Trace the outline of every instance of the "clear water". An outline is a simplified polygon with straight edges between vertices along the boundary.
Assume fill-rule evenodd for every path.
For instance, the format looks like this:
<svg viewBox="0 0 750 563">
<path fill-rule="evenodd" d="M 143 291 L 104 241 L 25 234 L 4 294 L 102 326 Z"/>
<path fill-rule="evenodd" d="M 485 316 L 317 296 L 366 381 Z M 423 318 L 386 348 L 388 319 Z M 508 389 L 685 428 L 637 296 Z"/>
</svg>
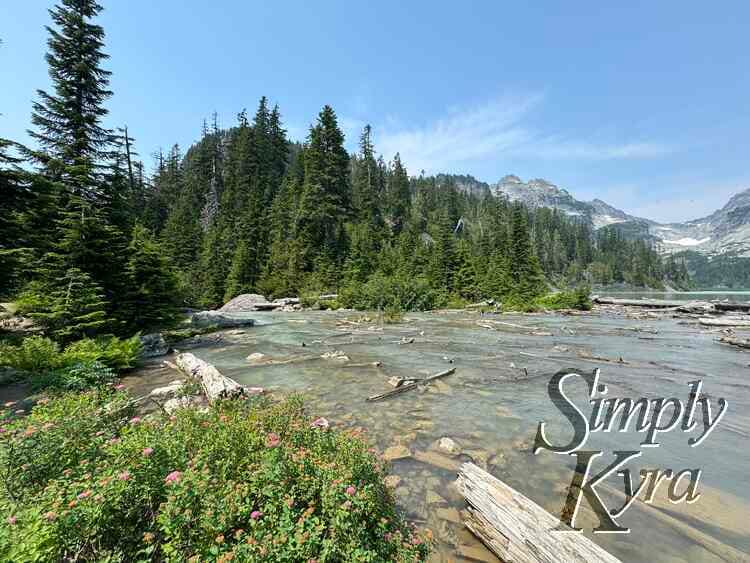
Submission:
<svg viewBox="0 0 750 563">
<path fill-rule="evenodd" d="M 358 315 L 332 312 L 257 313 L 258 325 L 239 334 L 225 333 L 225 344 L 193 351 L 227 375 L 245 384 L 265 387 L 276 394 L 304 393 L 310 414 L 325 416 L 337 427 L 362 427 L 381 450 L 401 442 L 413 452 L 429 452 L 434 442 L 445 435 L 455 440 L 464 452 L 457 461 L 472 460 L 556 515 L 560 512 L 572 474 L 573 458 L 545 452 L 535 456 L 528 450 L 539 421 L 546 420 L 552 437 L 561 440 L 570 436 L 569 426 L 547 398 L 547 378 L 563 366 L 589 370 L 599 367 L 611 397 L 676 397 L 687 402 L 688 382 L 701 379 L 715 406 L 719 396 L 729 400 L 729 410 L 713 434 L 698 448 L 687 447 L 688 435 L 678 432 L 660 435 L 661 447 L 649 450 L 630 468 L 703 468 L 699 489 L 703 496 L 696 503 L 672 505 L 666 501 L 666 485 L 657 494 L 658 509 L 636 505 L 619 520 L 632 529 L 631 534 L 587 535 L 623 561 L 693 561 L 750 560 L 750 493 L 748 486 L 750 419 L 750 353 L 715 343 L 716 334 L 668 317 L 645 321 L 621 317 L 544 315 L 484 316 L 464 312 L 411 314 L 401 324 L 380 326 L 348 324 Z M 459 522 L 452 522 L 450 507 L 461 511 L 465 505 L 453 486 L 456 468 L 437 466 L 410 458 L 393 462 L 392 473 L 401 477 L 395 496 L 410 519 L 432 530 L 438 543 L 433 561 L 464 561 L 461 555 L 474 548 L 473 557 L 493 558 Z M 411 391 L 382 402 L 368 404 L 364 398 L 391 389 L 386 380 L 392 376 L 427 376 L 454 366 L 457 372 L 422 390 Z M 603 449 L 608 460 L 613 450 L 637 446 L 643 434 L 592 434 L 586 449 Z M 175 377 L 165 368 L 147 367 L 130 380 L 139 392 Z M 245 358 L 256 351 L 276 360 L 316 357 L 284 365 L 252 366 Z M 346 361 L 320 359 L 321 353 L 342 350 L 354 364 L 382 361 L 382 367 L 346 367 Z M 585 412 L 588 400 L 582 384 L 570 393 Z M 498 323 L 487 329 L 477 324 L 495 320 L 529 327 L 528 331 Z M 581 359 L 579 353 L 628 362 L 623 364 Z M 579 523 L 592 527 L 591 512 L 584 509 Z M 622 491 L 622 482 L 612 477 L 607 484 Z M 548 332 L 553 336 L 531 335 L 529 331 Z"/>
</svg>

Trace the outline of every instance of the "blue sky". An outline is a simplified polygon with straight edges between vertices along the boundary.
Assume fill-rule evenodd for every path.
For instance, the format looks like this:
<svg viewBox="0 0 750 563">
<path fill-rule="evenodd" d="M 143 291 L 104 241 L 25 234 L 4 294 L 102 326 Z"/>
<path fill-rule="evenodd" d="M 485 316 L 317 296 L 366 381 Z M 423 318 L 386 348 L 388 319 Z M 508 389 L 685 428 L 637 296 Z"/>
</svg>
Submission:
<svg viewBox="0 0 750 563">
<path fill-rule="evenodd" d="M 629 212 L 662 221 L 695 218 L 722 206 L 731 194 L 750 187 L 750 57 L 747 38 L 750 4 L 743 0 L 714 3 L 693 1 L 559 2 L 324 1 L 253 2 L 238 0 L 186 1 L 105 0 L 100 22 L 105 28 L 114 96 L 108 104 L 110 127 L 127 123 L 143 156 L 177 141 L 185 147 L 199 136 L 202 120 L 216 110 L 222 126 L 231 126 L 244 106 L 252 113 L 261 94 L 278 103 L 292 137 L 302 139 L 321 106 L 328 103 L 337 111 L 351 150 L 364 123 L 372 123 L 377 148 L 388 159 L 398 150 L 410 171 L 469 173 L 491 183 L 508 173 L 549 179 L 584 200 L 598 197 Z M 48 2 L 44 0 L 4 1 L 0 21 L 0 136 L 25 141 L 34 90 L 50 87 L 44 60 Z"/>
</svg>

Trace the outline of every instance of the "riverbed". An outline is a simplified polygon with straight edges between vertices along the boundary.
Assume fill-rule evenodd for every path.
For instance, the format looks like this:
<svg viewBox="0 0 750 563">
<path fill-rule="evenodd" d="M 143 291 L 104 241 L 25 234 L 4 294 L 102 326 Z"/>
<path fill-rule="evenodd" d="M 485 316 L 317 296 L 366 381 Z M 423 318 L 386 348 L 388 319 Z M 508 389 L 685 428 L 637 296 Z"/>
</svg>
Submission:
<svg viewBox="0 0 750 563">
<path fill-rule="evenodd" d="M 595 310 L 588 314 L 483 315 L 465 311 L 410 313 L 398 324 L 385 324 L 356 312 L 255 313 L 256 327 L 223 332 L 220 342 L 195 349 L 194 353 L 243 384 L 265 387 L 275 397 L 302 392 L 309 414 L 327 417 L 335 428 L 363 428 L 376 448 L 398 458 L 391 463 L 396 500 L 409 519 L 432 532 L 437 542 L 433 561 L 496 561 L 460 522 L 464 503 L 454 485 L 457 465 L 470 460 L 559 516 L 572 476 L 575 458 L 544 451 L 535 456 L 530 449 L 539 421 L 546 421 L 549 440 L 565 442 L 573 432 L 547 395 L 548 378 L 561 368 L 574 368 L 583 374 L 599 367 L 601 382 L 608 386 L 608 397 L 675 397 L 687 404 L 690 381 L 700 380 L 716 414 L 720 397 L 728 401 L 727 413 L 701 446 L 690 447 L 687 440 L 700 432 L 684 433 L 679 428 L 657 436 L 662 447 L 643 449 L 643 455 L 626 466 L 637 476 L 639 468 L 703 469 L 697 489 L 702 495 L 695 503 L 670 504 L 666 484 L 659 490 L 651 507 L 638 501 L 617 522 L 632 529 L 629 534 L 590 534 L 595 520 L 584 499 L 577 524 L 587 529 L 586 534 L 621 560 L 650 562 L 750 560 L 750 494 L 747 473 L 750 463 L 750 400 L 750 353 L 715 342 L 720 334 L 665 314 L 644 318 Z M 592 433 L 585 448 L 605 451 L 598 470 L 611 462 L 614 450 L 636 449 L 644 434 Z M 424 377 L 453 367 L 456 372 L 434 383 L 381 402 L 367 403 L 365 398 L 391 389 L 389 377 Z M 177 374 L 155 360 L 125 379 L 126 385 L 139 395 L 176 378 Z M 587 416 L 590 411 L 584 382 L 571 382 L 569 395 Z M 458 457 L 440 451 L 434 444 L 442 437 L 449 437 L 461 448 Z M 253 364 L 245 358 L 252 353 L 265 354 L 264 360 L 293 361 L 274 365 Z M 608 491 L 624 489 L 621 476 L 607 479 Z M 609 507 L 619 506 L 621 499 L 612 493 L 602 495 Z"/>
</svg>

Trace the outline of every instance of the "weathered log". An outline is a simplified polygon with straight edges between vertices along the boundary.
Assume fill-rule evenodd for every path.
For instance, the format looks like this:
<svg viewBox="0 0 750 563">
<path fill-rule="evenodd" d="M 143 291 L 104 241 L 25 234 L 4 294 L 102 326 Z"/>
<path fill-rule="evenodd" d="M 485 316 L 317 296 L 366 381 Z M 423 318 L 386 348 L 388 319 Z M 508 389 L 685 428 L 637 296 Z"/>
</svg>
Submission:
<svg viewBox="0 0 750 563">
<path fill-rule="evenodd" d="M 503 561 L 512 561 L 516 563 L 548 563 L 554 561 L 570 563 L 618 563 L 618 559 L 581 534 L 569 533 L 550 533 L 554 529 L 558 529 L 560 525 L 559 519 L 553 516 L 528 498 L 472 463 L 464 463 L 459 470 L 457 485 L 468 504 L 468 515 L 464 523 L 485 545 Z"/>
<path fill-rule="evenodd" d="M 216 367 L 204 361 L 190 353 L 182 353 L 175 358 L 175 362 L 179 369 L 189 376 L 199 381 L 207 399 L 211 403 L 220 398 L 228 398 L 261 393 L 263 389 L 255 388 L 249 388 L 241 385 L 234 380 L 221 374 Z"/>
<path fill-rule="evenodd" d="M 728 318 L 724 319 L 712 318 L 699 318 L 699 324 L 703 326 L 718 327 L 750 327 L 750 320 L 742 319 L 736 319 Z"/>
<path fill-rule="evenodd" d="M 414 382 L 401 385 L 390 391 L 380 394 L 371 396 L 366 399 L 369 402 L 379 401 L 415 388 L 421 385 L 427 384 L 432 381 L 449 375 L 455 372 L 455 368 L 452 368 Z"/>
<path fill-rule="evenodd" d="M 593 302 L 599 304 L 630 306 L 649 308 L 675 308 L 689 306 L 694 306 L 703 302 L 690 302 L 675 300 L 643 299 L 622 299 L 596 296 L 591 298 Z"/>
<path fill-rule="evenodd" d="M 730 337 L 719 337 L 718 342 L 746 349 L 750 349 L 750 339 L 745 339 Z"/>
<path fill-rule="evenodd" d="M 723 302 L 715 303 L 714 306 L 717 311 L 735 311 L 750 312 L 750 303 L 739 303 Z"/>
</svg>

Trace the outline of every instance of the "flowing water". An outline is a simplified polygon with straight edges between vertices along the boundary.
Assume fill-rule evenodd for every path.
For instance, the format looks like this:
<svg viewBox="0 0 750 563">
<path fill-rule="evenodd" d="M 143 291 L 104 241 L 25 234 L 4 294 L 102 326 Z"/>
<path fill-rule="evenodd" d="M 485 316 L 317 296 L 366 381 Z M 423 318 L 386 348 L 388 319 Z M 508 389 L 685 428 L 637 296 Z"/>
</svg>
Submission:
<svg viewBox="0 0 750 563">
<path fill-rule="evenodd" d="M 556 515 L 561 513 L 575 458 L 544 451 L 535 456 L 530 449 L 539 421 L 547 421 L 550 441 L 568 441 L 573 431 L 547 396 L 548 377 L 564 366 L 588 371 L 599 367 L 610 397 L 676 397 L 687 403 L 689 382 L 701 379 L 716 416 L 719 397 L 728 399 L 729 409 L 713 433 L 698 447 L 687 446 L 689 435 L 678 429 L 659 435 L 660 448 L 648 448 L 630 467 L 637 474 L 638 468 L 703 468 L 698 490 L 703 495 L 693 504 L 670 504 L 666 499 L 666 483 L 657 492 L 653 507 L 638 502 L 618 520 L 632 529 L 629 534 L 586 534 L 623 561 L 695 561 L 750 560 L 750 493 L 748 486 L 750 419 L 750 353 L 716 343 L 716 334 L 669 318 L 639 319 L 595 313 L 583 316 L 547 315 L 481 315 L 462 312 L 411 314 L 399 325 L 353 324 L 359 314 L 338 312 L 256 313 L 257 326 L 240 331 L 227 331 L 221 344 L 197 349 L 193 352 L 243 384 L 265 387 L 277 395 L 303 392 L 309 414 L 327 417 L 337 428 L 362 427 L 380 450 L 397 445 L 405 445 L 413 456 L 393 461 L 391 473 L 402 478 L 395 490 L 396 499 L 408 518 L 432 531 L 437 541 L 433 561 L 496 560 L 461 524 L 459 512 L 466 506 L 454 486 L 457 464 L 470 459 Z M 455 373 L 423 388 L 376 403 L 365 402 L 366 397 L 392 389 L 386 381 L 390 376 L 421 377 L 442 371 L 455 366 Z M 613 450 L 636 449 L 644 434 L 592 433 L 585 448 L 605 451 L 597 471 L 613 460 Z M 153 363 L 127 379 L 137 393 L 176 377 L 174 373 Z M 463 450 L 458 458 L 436 453 L 434 442 L 447 435 Z M 587 415 L 590 409 L 584 383 L 573 382 L 568 394 Z M 266 366 L 252 365 L 245 358 L 256 351 L 276 360 L 299 359 L 293 363 Z M 590 529 L 595 521 L 584 499 L 578 524 Z M 322 353 L 340 351 L 350 359 L 322 359 Z M 623 490 L 621 478 L 609 477 L 609 488 Z M 614 508 L 622 499 L 607 494 L 602 497 Z M 347 367 L 381 361 L 382 366 Z"/>
</svg>

